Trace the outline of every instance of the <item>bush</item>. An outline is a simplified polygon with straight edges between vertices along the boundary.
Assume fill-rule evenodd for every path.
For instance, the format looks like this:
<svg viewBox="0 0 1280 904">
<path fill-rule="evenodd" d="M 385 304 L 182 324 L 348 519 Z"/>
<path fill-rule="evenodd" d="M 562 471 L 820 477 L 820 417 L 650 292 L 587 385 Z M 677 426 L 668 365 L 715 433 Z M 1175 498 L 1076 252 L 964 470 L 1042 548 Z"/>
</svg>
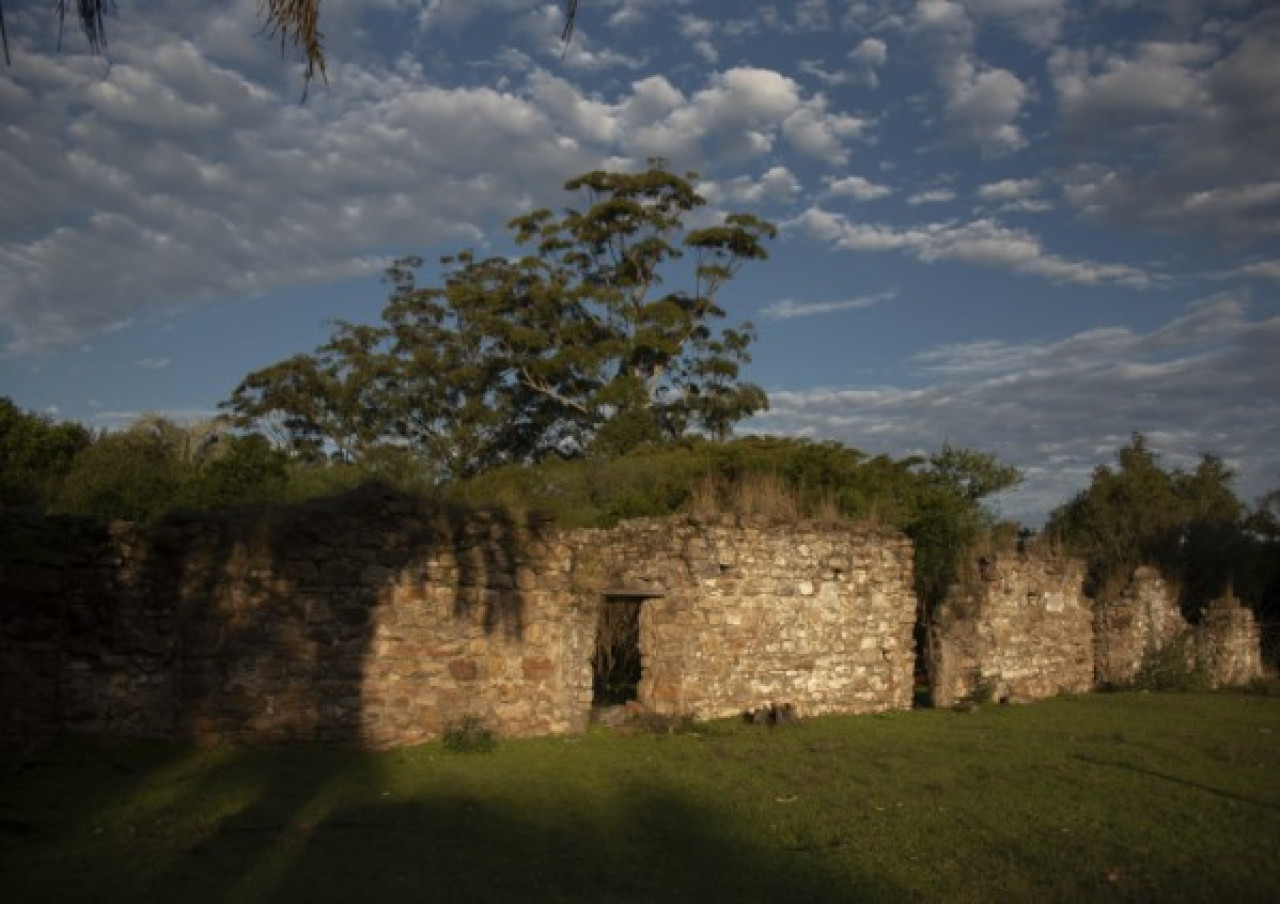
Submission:
<svg viewBox="0 0 1280 904">
<path fill-rule="evenodd" d="M 1138 689 L 1152 691 L 1175 691 L 1184 692 L 1208 690 L 1209 684 L 1207 673 L 1196 661 L 1193 635 L 1187 630 L 1162 648 L 1147 653 L 1134 679 L 1133 686 Z"/>
</svg>

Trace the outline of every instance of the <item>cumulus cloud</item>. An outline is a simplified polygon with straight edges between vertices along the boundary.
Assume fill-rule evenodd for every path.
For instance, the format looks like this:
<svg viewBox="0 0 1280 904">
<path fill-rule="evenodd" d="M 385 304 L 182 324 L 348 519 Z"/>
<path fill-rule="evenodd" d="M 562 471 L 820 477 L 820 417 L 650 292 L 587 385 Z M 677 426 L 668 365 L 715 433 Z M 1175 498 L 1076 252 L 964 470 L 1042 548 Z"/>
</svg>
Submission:
<svg viewBox="0 0 1280 904">
<path fill-rule="evenodd" d="M 963 141 L 975 144 L 988 154 L 1000 154 L 1018 150 L 1026 146 L 1027 141 L 1016 122 L 1030 96 L 1027 86 L 1013 73 L 1004 69 L 979 65 L 965 59 L 950 67 L 944 78 L 945 101 L 944 114 L 954 136 Z"/>
<path fill-rule="evenodd" d="M 991 202 L 1001 202 L 1022 199 L 1038 193 L 1040 186 L 1040 180 L 1033 178 L 1025 179 L 1007 179 L 982 185 L 977 190 L 977 195 L 981 200 Z"/>
<path fill-rule="evenodd" d="M 848 54 L 848 58 L 851 62 L 860 81 L 864 84 L 873 88 L 879 86 L 879 79 L 878 70 L 888 62 L 888 46 L 886 42 L 876 37 L 867 37 L 860 41 L 858 45 Z"/>
<path fill-rule="evenodd" d="M 887 185 L 872 182 L 864 177 L 855 175 L 827 179 L 827 195 L 834 197 L 848 197 L 860 201 L 871 201 L 886 197 L 892 194 L 893 190 Z"/>
<path fill-rule="evenodd" d="M 719 58 L 719 52 L 712 39 L 714 32 L 714 25 L 710 20 L 690 14 L 679 16 L 679 26 L 681 34 L 688 40 L 701 58 L 708 63 L 715 64 Z"/>
<path fill-rule="evenodd" d="M 978 187 L 975 193 L 984 204 L 994 205 L 997 211 L 1012 213 L 1040 213 L 1053 209 L 1052 203 L 1039 196 L 1043 186 L 1042 180 L 1038 178 L 1025 178 L 1021 179 L 1006 179 L 984 184 Z"/>
<path fill-rule="evenodd" d="M 800 182 L 785 166 L 773 166 L 758 177 L 741 176 L 715 183 L 706 183 L 699 186 L 699 192 L 713 205 L 728 202 L 735 204 L 752 205 L 786 202 L 800 191 Z"/>
<path fill-rule="evenodd" d="M 915 7 L 911 30 L 928 46 L 935 62 L 937 81 L 943 95 L 943 118 L 951 140 L 977 145 L 986 155 L 999 155 L 1022 149 L 1027 143 L 1018 122 L 1032 96 L 1029 87 L 1013 72 L 981 62 L 973 52 L 978 28 L 965 5 L 951 0 L 921 0 Z"/>
<path fill-rule="evenodd" d="M 1068 152 L 1076 160 L 1065 177 L 1064 196 L 1084 215 L 1103 220 L 1199 234 L 1232 244 L 1259 242 L 1280 233 L 1280 69 L 1274 62 L 1280 54 L 1280 10 L 1271 8 L 1242 19 L 1219 18 L 1205 25 L 1193 40 L 1147 40 L 1120 49 L 1060 48 L 1050 56 L 1050 72 Z"/>
<path fill-rule="evenodd" d="M 22 62 L 0 84 L 6 119 L 0 154 L 3 231 L 0 235 L 0 319 L 10 351 L 41 351 L 80 342 L 150 309 L 182 308 L 231 297 L 373 276 L 398 252 L 482 244 L 515 210 L 556 202 L 564 178 L 592 167 L 658 155 L 703 171 L 757 159 L 780 143 L 821 161 L 838 163 L 869 124 L 831 109 L 826 98 L 769 69 L 744 67 L 709 73 L 686 93 L 657 74 L 593 93 L 523 57 L 498 86 L 440 83 L 410 56 L 365 63 L 330 57 L 330 85 L 299 106 L 294 70 L 281 68 L 271 42 L 253 44 L 260 56 L 255 65 L 221 66 L 202 41 L 229 13 L 205 12 L 180 35 L 167 26 L 176 7 L 161 5 L 155 20 L 133 22 L 129 41 L 117 43 L 107 79 L 101 61 L 69 53 L 57 59 L 24 45 Z M 726 195 L 742 201 L 782 201 L 799 191 L 797 178 L 777 164 L 759 179 L 730 181 Z M 257 26 L 256 3 L 234 6 L 235 26 L 252 37 Z"/>
<path fill-rule="evenodd" d="M 799 83 L 773 70 L 751 67 L 739 67 L 712 74 L 706 87 L 693 93 L 685 104 L 671 110 L 670 114 L 651 122 L 632 136 L 632 145 L 641 152 L 682 160 L 699 160 L 704 154 L 725 161 L 741 161 L 768 153 L 779 137 L 803 154 L 837 165 L 847 159 L 847 143 L 869 133 L 870 121 L 829 110 L 826 98 L 820 93 L 805 97 Z M 653 93 L 653 79 L 666 82 L 660 75 L 647 80 Z"/>
<path fill-rule="evenodd" d="M 859 222 L 817 207 L 812 207 L 783 225 L 844 250 L 863 252 L 904 252 L 925 263 L 952 262 L 998 269 L 1043 278 L 1051 282 L 1087 285 L 1120 285 L 1132 288 L 1148 288 L 1159 282 L 1159 278 L 1135 266 L 1067 258 L 1044 250 L 1039 239 L 1027 230 L 1009 228 L 989 218 L 963 223 L 952 221 L 932 223 L 901 229 L 888 224 Z"/>
<path fill-rule="evenodd" d="M 1002 500 L 1005 513 L 1036 522 L 1086 484 L 1094 466 L 1111 458 L 1134 430 L 1147 433 L 1170 464 L 1186 467 L 1203 451 L 1219 452 L 1239 474 L 1241 495 L 1252 500 L 1274 485 L 1280 462 L 1280 361 L 1273 353 L 1280 339 L 1280 317 L 1256 317 L 1241 297 L 1223 294 L 1194 303 L 1169 321 L 1146 332 L 1122 326 L 1095 328 L 1056 341 L 1013 343 L 995 339 L 927 349 L 915 357 L 923 385 L 807 389 L 769 388 L 771 410 L 750 422 L 756 429 L 838 439 L 868 451 L 896 454 L 935 449 L 944 442 L 991 451 L 1027 471 L 1027 484 Z"/>
<path fill-rule="evenodd" d="M 1041 48 L 1051 46 L 1060 34 L 1066 14 L 1066 0 L 967 0 L 967 8 L 976 18 L 1002 26 L 1035 47 Z"/>
<path fill-rule="evenodd" d="M 946 203 L 955 199 L 956 193 L 952 189 L 940 188 L 923 190 L 913 194 L 907 198 L 907 203 L 912 206 L 918 206 L 927 204 Z"/>
</svg>

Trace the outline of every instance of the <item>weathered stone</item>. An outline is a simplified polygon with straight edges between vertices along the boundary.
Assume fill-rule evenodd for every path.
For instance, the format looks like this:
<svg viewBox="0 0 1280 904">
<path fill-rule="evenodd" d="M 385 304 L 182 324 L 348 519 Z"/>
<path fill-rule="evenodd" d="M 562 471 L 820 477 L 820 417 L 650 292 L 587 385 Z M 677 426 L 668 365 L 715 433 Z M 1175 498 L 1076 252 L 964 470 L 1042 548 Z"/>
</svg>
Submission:
<svg viewBox="0 0 1280 904">
<path fill-rule="evenodd" d="M 934 705 L 946 708 L 961 699 L 988 694 L 1007 700 L 1016 684 L 1020 698 L 1035 699 L 1067 692 L 1085 692 L 1093 688 L 1093 617 L 1090 602 L 1083 594 L 1083 564 L 1075 560 L 1002 554 L 981 560 L 980 581 L 953 588 L 931 626 L 930 665 Z"/>
<path fill-rule="evenodd" d="M 911 544 L 900 535 L 873 529 L 737 517 L 645 519 L 602 530 L 562 530 L 485 518 L 461 524 L 412 502 L 390 514 L 395 499 L 383 491 L 254 516 L 206 516 L 153 528 L 97 526 L 72 519 L 28 519 L 5 529 L 27 533 L 9 547 L 34 553 L 0 566 L 0 744 L 76 730 L 240 743 L 288 740 L 352 741 L 379 747 L 422 742 L 464 716 L 479 716 L 505 737 L 585 730 L 592 702 L 591 664 L 603 598 L 610 588 L 644 588 L 620 605 L 637 605 L 641 665 L 638 704 L 657 714 L 716 718 L 789 702 L 803 715 L 907 708 L 912 702 L 915 611 Z M 1094 659 L 1091 615 L 1079 592 L 1082 569 L 1070 561 L 1023 564 L 996 558 L 978 596 L 954 595 L 934 667 L 955 694 L 984 681 L 1011 700 L 1087 686 Z M 1208 613 L 1197 647 L 1228 681 L 1252 673 L 1257 630 L 1247 611 L 1225 605 Z M 1113 625 L 1137 625 L 1131 606 L 1114 609 Z M 50 562 L 58 562 L 56 590 L 46 579 Z"/>
</svg>

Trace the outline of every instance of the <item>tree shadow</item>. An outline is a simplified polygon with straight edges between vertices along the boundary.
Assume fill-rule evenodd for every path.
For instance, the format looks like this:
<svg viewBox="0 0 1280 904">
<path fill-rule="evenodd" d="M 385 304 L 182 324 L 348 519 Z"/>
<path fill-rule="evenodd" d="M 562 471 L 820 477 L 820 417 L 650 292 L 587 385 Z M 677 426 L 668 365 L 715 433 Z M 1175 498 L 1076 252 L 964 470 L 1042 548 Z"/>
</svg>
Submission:
<svg viewBox="0 0 1280 904">
<path fill-rule="evenodd" d="M 370 741 L 370 713 L 399 727 L 374 731 L 373 743 L 410 743 L 436 734 L 449 715 L 412 707 L 413 695 L 386 696 L 384 686 L 407 676 L 406 688 L 431 678 L 416 661 L 424 645 L 422 612 L 448 594 L 455 633 L 518 645 L 524 642 L 528 620 L 526 587 L 517 574 L 542 528 L 519 523 L 505 512 L 448 505 L 372 482 L 353 491 L 304 503 L 221 513 L 177 513 L 145 526 L 95 524 L 83 519 L 39 519 L 32 525 L 1 518 L 0 637 L 6 647 L 1 738 L 12 747 L 62 732 L 220 742 Z M 449 634 L 448 612 L 439 606 L 437 615 Z M 465 693 L 441 701 L 465 705 Z M 415 634 L 399 628 L 416 617 Z M 385 649 L 373 649 L 382 635 Z"/>
<path fill-rule="evenodd" d="M 179 735 L 203 740 L 265 742 L 346 741 L 389 744 L 420 741 L 436 733 L 451 713 L 424 714 L 409 692 L 387 699 L 386 685 L 407 676 L 406 689 L 423 683 L 420 645 L 436 640 L 409 626 L 409 609 L 430 607 L 420 596 L 429 585 L 451 595 L 454 625 L 477 625 L 483 635 L 520 643 L 524 637 L 526 598 L 515 573 L 528 533 L 506 513 L 440 504 L 438 500 L 408 495 L 384 484 L 371 483 L 339 496 L 203 521 L 199 530 L 176 519 L 156 530 L 159 558 L 150 583 L 183 604 L 176 618 L 175 693 Z M 403 737 L 370 725 L 375 718 L 400 723 Z M 401 588 L 413 588 L 419 596 L 400 598 Z M 401 669 L 390 680 L 388 662 Z M 165 553 L 165 537 L 175 540 Z"/>
<path fill-rule="evenodd" d="M 1109 760 L 1077 753 L 1073 758 L 1091 765 L 1128 771 L 1138 775 L 1195 789 L 1216 797 L 1261 808 L 1280 811 L 1280 804 L 1232 792 L 1156 770 L 1116 760 Z"/>
<path fill-rule="evenodd" d="M 533 814 L 528 807 L 488 794 L 448 794 L 385 803 L 365 801 L 334 809 L 318 820 L 306 818 L 306 792 L 299 784 L 268 792 L 258 804 L 232 817 L 147 888 L 145 896 L 157 900 L 399 901 L 492 902 L 498 901 L 669 902 L 741 901 L 902 901 L 903 894 L 884 881 L 836 873 L 808 852 L 766 848 L 738 837 L 724 814 L 711 811 L 668 789 L 640 783 L 618 791 L 618 808 L 606 815 L 581 809 L 569 798 Z"/>
</svg>

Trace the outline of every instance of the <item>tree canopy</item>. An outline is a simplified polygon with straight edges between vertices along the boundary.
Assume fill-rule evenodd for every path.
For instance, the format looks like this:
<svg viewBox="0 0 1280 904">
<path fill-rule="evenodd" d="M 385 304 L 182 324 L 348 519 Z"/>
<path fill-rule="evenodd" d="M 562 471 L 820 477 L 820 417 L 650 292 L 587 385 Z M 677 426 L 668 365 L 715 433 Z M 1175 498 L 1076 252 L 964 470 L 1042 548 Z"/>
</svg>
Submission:
<svg viewBox="0 0 1280 904">
<path fill-rule="evenodd" d="M 1051 514 L 1047 529 L 1089 563 L 1089 594 L 1105 598 L 1120 591 L 1138 565 L 1154 565 L 1181 587 L 1184 607 L 1189 615 L 1229 589 L 1246 589 L 1252 597 L 1254 578 L 1250 550 L 1266 537 L 1257 528 L 1266 522 L 1266 508 L 1253 515 L 1233 490 L 1234 475 L 1218 455 L 1204 454 L 1192 470 L 1165 469 L 1140 432 L 1118 451 L 1116 465 L 1096 468 L 1089 486 Z"/>
<path fill-rule="evenodd" d="M 385 273 L 392 290 L 379 326 L 339 323 L 332 338 L 313 353 L 299 355 L 246 376 L 224 405 L 239 426 L 265 429 L 296 455 L 361 460 L 377 451 L 413 455 L 442 480 L 464 477 L 504 464 L 537 461 L 551 455 L 610 454 L 696 432 L 724 438 L 738 421 L 768 406 L 764 391 L 739 379 L 754 332 L 749 324 L 724 328 L 720 294 L 745 264 L 766 259 L 765 242 L 776 234 L 773 226 L 747 213 L 730 213 L 716 224 L 691 230 L 686 220 L 706 202 L 693 188 L 694 173 L 672 174 L 661 160 L 640 173 L 590 172 L 565 183 L 588 202 L 582 209 L 533 210 L 508 224 L 523 256 L 479 258 L 469 251 L 441 259 L 442 286 L 419 286 L 420 257 L 400 259 Z"/>
</svg>

